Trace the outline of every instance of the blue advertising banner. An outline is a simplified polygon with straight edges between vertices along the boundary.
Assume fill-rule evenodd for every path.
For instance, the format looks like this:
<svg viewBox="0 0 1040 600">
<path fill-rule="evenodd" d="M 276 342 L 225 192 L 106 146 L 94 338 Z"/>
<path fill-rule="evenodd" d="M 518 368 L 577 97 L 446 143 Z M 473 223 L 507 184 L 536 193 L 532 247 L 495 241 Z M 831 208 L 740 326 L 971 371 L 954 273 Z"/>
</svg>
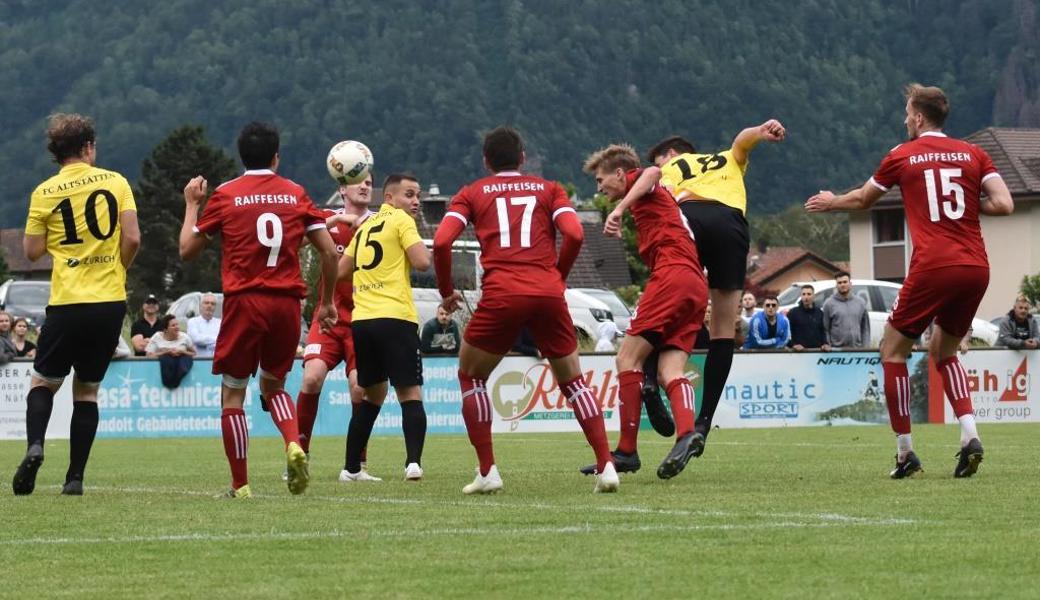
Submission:
<svg viewBox="0 0 1040 600">
<path fill-rule="evenodd" d="M 113 361 L 98 394 L 101 418 L 97 436 L 105 438 L 220 436 L 220 378 L 210 373 L 211 362 L 199 359 L 179 387 L 171 390 L 162 386 L 157 361 Z M 429 357 L 424 359 L 424 400 L 430 433 L 464 433 L 456 358 Z M 314 435 L 344 436 L 351 413 L 348 381 L 341 365 L 329 373 L 322 391 Z M 251 436 L 277 436 L 278 432 L 268 414 L 262 411 L 259 400 L 259 389 L 255 377 L 247 387 L 245 408 Z M 401 425 L 400 408 L 392 389 L 376 424 L 375 434 L 399 434 Z M 302 367 L 298 361 L 286 380 L 286 389 L 294 396 L 301 387 Z"/>
</svg>

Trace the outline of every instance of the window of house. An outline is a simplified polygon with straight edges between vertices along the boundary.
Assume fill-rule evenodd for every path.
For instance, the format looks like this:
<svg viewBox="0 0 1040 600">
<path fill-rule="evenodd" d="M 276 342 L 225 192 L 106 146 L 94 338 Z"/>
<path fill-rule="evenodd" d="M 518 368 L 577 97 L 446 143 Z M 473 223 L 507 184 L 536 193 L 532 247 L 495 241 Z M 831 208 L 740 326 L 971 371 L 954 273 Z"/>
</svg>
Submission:
<svg viewBox="0 0 1040 600">
<path fill-rule="evenodd" d="M 872 249 L 873 267 L 873 277 L 876 279 L 900 282 L 906 277 L 906 231 L 904 213 L 903 209 L 884 209 L 873 211 L 872 215 L 873 245 Z"/>
</svg>

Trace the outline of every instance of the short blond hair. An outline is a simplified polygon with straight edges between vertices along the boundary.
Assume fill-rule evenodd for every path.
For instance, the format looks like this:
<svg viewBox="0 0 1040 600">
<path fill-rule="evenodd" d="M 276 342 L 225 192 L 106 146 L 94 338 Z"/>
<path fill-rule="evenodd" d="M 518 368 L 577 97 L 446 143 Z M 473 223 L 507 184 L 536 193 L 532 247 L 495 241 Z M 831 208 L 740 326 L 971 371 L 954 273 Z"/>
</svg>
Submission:
<svg viewBox="0 0 1040 600">
<path fill-rule="evenodd" d="M 612 170 L 620 168 L 626 171 L 640 167 L 640 163 L 638 155 L 634 148 L 627 144 L 612 144 L 589 155 L 584 164 L 583 169 L 588 174 L 594 174 L 603 169 Z"/>
<path fill-rule="evenodd" d="M 942 89 L 932 86 L 924 86 L 918 83 L 911 83 L 904 88 L 904 95 L 914 109 L 919 112 L 933 125 L 937 127 L 942 127 L 949 113 L 949 103 Z"/>
</svg>

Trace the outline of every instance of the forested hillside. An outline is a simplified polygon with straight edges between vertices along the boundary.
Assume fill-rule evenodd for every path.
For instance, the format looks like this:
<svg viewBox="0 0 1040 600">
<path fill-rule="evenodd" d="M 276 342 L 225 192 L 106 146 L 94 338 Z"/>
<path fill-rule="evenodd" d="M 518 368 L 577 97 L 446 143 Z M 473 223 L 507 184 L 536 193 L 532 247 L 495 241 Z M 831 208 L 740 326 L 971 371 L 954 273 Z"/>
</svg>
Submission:
<svg viewBox="0 0 1040 600">
<path fill-rule="evenodd" d="M 824 186 L 857 185 L 870 174 L 880 156 L 903 136 L 901 85 L 914 80 L 945 87 L 953 103 L 949 132 L 962 135 L 988 125 L 1040 126 L 1038 0 L 808 0 L 796 3 L 740 0 L 580 1 L 476 1 L 472 0 L 351 2 L 337 0 L 249 1 L 167 0 L 163 2 L 98 3 L 86 0 L 6 0 L 0 4 L 0 118 L 1 226 L 20 226 L 31 187 L 53 171 L 43 142 L 44 117 L 53 111 L 77 111 L 96 117 L 99 130 L 99 163 L 138 180 L 143 159 L 173 129 L 183 124 L 201 124 L 209 137 L 235 157 L 233 142 L 240 125 L 255 118 L 275 122 L 283 131 L 283 171 L 322 197 L 333 188 L 322 164 L 327 150 L 337 139 L 365 140 L 375 153 L 378 173 L 407 169 L 448 191 L 480 173 L 479 132 L 502 122 L 515 123 L 528 138 L 529 166 L 546 176 L 574 183 L 587 195 L 593 186 L 579 170 L 585 154 L 611 141 L 628 140 L 641 150 L 668 133 L 685 133 L 706 150 L 727 145 L 740 128 L 776 116 L 788 125 L 788 143 L 756 151 L 748 177 L 753 212 L 775 211 Z"/>
</svg>

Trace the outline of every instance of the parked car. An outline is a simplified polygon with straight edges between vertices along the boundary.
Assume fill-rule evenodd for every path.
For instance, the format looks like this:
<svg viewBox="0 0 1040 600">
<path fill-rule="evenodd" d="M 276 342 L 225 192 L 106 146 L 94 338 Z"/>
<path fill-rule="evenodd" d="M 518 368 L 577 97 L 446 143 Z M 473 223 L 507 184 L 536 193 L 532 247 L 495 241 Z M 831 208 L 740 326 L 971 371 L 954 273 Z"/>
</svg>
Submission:
<svg viewBox="0 0 1040 600">
<path fill-rule="evenodd" d="M 628 329 L 632 316 L 631 310 L 626 304 L 615 292 L 611 290 L 591 288 L 576 288 L 576 290 L 586 294 L 606 304 L 611 312 L 614 321 L 619 333 L 624 333 Z"/>
<path fill-rule="evenodd" d="M 9 279 L 0 285 L 0 309 L 10 314 L 15 318 L 22 317 L 28 319 L 34 327 L 41 327 L 46 317 L 46 308 L 49 301 L 51 285 L 49 281 L 29 281 Z"/>
<path fill-rule="evenodd" d="M 171 303 L 166 312 L 175 315 L 181 323 L 181 328 L 186 331 L 186 319 L 199 315 L 201 298 L 204 292 L 188 292 L 179 297 Z M 217 300 L 215 315 L 218 319 L 222 317 L 223 293 L 214 293 Z"/>
<path fill-rule="evenodd" d="M 607 304 L 589 294 L 577 289 L 569 288 L 564 293 L 573 324 L 580 339 L 595 340 L 598 322 L 614 320 L 613 314 Z M 434 318 L 441 299 L 439 291 L 433 288 L 413 288 L 413 296 L 419 316 L 420 326 L 430 319 Z M 467 290 L 464 294 L 466 301 L 455 315 L 456 320 L 462 325 L 468 321 L 479 300 L 480 292 Z"/>
<path fill-rule="evenodd" d="M 901 284 L 878 280 L 851 279 L 852 293 L 864 299 L 868 307 L 871 332 L 871 346 L 876 348 L 879 344 L 890 313 L 901 288 Z M 811 285 L 815 288 L 814 303 L 821 307 L 826 299 L 835 293 L 836 285 L 835 280 L 796 282 L 778 296 L 781 311 L 785 313 L 799 302 L 802 285 Z M 998 328 L 989 322 L 975 317 L 972 322 L 972 338 L 991 346 L 997 342 Z"/>
</svg>

